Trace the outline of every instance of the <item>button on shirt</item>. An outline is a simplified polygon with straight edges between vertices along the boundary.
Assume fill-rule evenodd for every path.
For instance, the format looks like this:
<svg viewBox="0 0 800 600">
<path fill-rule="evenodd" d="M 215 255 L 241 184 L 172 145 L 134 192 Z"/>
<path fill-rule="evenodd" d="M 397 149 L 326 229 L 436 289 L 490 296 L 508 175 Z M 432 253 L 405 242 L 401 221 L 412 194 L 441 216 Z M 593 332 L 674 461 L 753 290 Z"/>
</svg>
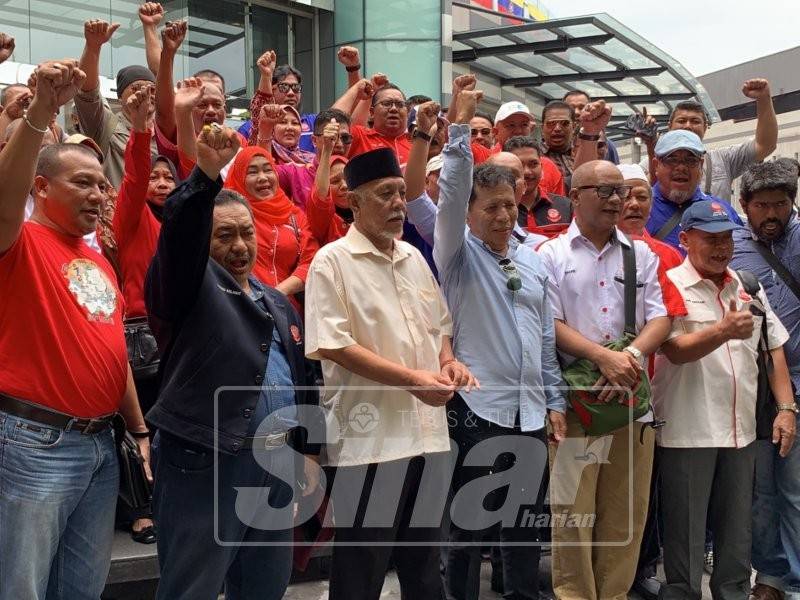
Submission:
<svg viewBox="0 0 800 600">
<path fill-rule="evenodd" d="M 749 227 L 734 231 L 734 255 L 730 265 L 733 269 L 750 271 L 759 279 L 767 295 L 768 300 L 775 313 L 789 333 L 789 339 L 784 346 L 785 354 L 792 380 L 798 393 L 800 393 L 800 301 L 782 279 L 772 269 L 756 248 L 757 241 Z M 800 221 L 795 213 L 790 221 L 783 236 L 768 245 L 775 255 L 796 280 L 800 281 Z"/>
<path fill-rule="evenodd" d="M 470 409 L 482 418 L 505 427 L 513 428 L 518 415 L 522 431 L 532 431 L 544 427 L 546 408 L 566 412 L 566 401 L 559 388 L 563 385 L 555 349 L 554 321 L 546 291 L 547 279 L 538 256 L 531 250 L 523 246 L 512 236 L 506 256 L 498 255 L 464 227 L 472 180 L 472 154 L 470 148 L 470 128 L 466 125 L 450 125 L 449 142 L 443 151 L 444 163 L 440 177 L 440 198 L 435 229 L 434 257 L 440 274 L 440 280 L 454 319 L 453 352 L 481 382 L 481 388 L 462 395 Z M 507 286 L 508 278 L 498 262 L 506 257 L 513 262 L 523 284 L 519 291 L 510 291 Z"/>
<path fill-rule="evenodd" d="M 659 432 L 659 444 L 664 447 L 717 447 L 742 448 L 756 439 L 755 411 L 757 391 L 757 347 L 761 333 L 761 317 L 754 317 L 753 335 L 748 340 L 730 340 L 699 360 L 681 365 L 672 364 L 663 354 L 657 354 L 653 384 L 653 401 L 655 413 L 667 423 Z M 768 345 L 771 350 L 781 346 L 788 340 L 788 334 L 769 306 L 749 296 L 733 271 L 729 269 L 722 291 L 711 281 L 701 277 L 687 258 L 681 265 L 666 273 L 684 298 L 688 314 L 673 321 L 670 338 L 703 330 L 722 320 L 733 299 L 738 310 L 747 310 L 751 304 L 766 310 Z"/>
<path fill-rule="evenodd" d="M 680 206 L 665 197 L 661 190 L 660 186 L 657 182 L 653 187 L 653 203 L 651 213 L 646 226 L 647 231 L 654 236 L 670 219 Z M 740 226 L 744 224 L 738 214 L 728 202 L 714 196 L 704 194 L 698 186 L 690 199 L 686 201 L 692 203 L 704 200 L 712 200 L 721 204 L 732 221 Z M 680 246 L 678 235 L 680 231 L 680 224 L 676 223 L 675 227 L 662 241 L 676 248 L 684 257 L 686 253 Z"/>
<path fill-rule="evenodd" d="M 341 349 L 357 344 L 385 359 L 412 369 L 440 373 L 439 358 L 443 337 L 452 335 L 452 323 L 441 293 L 425 260 L 417 250 L 405 242 L 395 241 L 391 257 L 381 252 L 353 225 L 344 237 L 325 246 L 317 253 L 312 263 L 306 287 L 306 350 L 309 358 L 321 359 L 319 349 Z M 328 464 L 343 466 L 368 464 L 450 450 L 445 407 L 430 407 L 406 391 L 387 387 L 349 371 L 332 361 L 322 359 L 322 365 L 326 386 L 322 402 L 328 421 Z"/>
</svg>

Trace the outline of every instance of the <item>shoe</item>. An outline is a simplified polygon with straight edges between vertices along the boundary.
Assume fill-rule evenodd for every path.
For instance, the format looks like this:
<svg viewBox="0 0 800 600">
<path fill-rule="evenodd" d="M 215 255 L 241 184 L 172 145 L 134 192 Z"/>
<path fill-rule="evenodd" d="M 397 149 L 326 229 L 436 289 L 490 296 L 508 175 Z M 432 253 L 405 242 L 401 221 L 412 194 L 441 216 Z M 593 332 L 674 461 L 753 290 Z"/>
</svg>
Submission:
<svg viewBox="0 0 800 600">
<path fill-rule="evenodd" d="M 636 579 L 632 585 L 631 590 L 641 596 L 645 600 L 657 600 L 662 583 L 654 577 L 642 577 Z"/>
<path fill-rule="evenodd" d="M 784 592 L 765 584 L 757 583 L 752 589 L 750 597 L 750 600 L 785 600 L 785 596 Z"/>
<path fill-rule="evenodd" d="M 144 544 L 154 544 L 157 540 L 156 531 L 155 526 L 151 525 L 139 531 L 131 530 L 131 538 L 136 542 Z"/>
<path fill-rule="evenodd" d="M 704 555 L 704 570 L 709 574 L 713 574 L 714 562 L 714 554 L 713 550 L 707 550 Z"/>
</svg>

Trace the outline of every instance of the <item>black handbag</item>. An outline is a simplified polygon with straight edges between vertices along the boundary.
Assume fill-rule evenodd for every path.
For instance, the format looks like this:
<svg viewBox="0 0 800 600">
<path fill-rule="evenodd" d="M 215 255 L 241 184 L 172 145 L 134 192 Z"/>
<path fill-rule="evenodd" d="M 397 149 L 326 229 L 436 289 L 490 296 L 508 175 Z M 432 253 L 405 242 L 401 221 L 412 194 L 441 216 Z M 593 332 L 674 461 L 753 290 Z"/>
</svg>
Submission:
<svg viewBox="0 0 800 600">
<path fill-rule="evenodd" d="M 146 475 L 144 467 L 144 459 L 135 438 L 126 429 L 125 422 L 121 415 L 117 415 L 114 420 L 115 440 L 120 473 L 119 496 L 132 510 L 144 509 L 150 505 L 152 496 L 152 486 Z"/>
<path fill-rule="evenodd" d="M 156 340 L 150 329 L 147 317 L 135 317 L 124 320 L 124 329 L 128 359 L 135 379 L 155 376 L 158 370 L 160 360 L 159 351 Z"/>
</svg>

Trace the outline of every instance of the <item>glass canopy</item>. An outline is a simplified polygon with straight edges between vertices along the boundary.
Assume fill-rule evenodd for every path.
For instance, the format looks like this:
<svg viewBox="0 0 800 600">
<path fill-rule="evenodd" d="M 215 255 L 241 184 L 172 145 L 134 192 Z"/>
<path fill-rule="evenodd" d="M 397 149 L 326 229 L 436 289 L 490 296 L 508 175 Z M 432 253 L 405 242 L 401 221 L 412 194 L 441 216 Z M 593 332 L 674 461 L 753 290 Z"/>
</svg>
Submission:
<svg viewBox="0 0 800 600">
<path fill-rule="evenodd" d="M 577 88 L 586 91 L 595 99 L 604 99 L 614 109 L 609 133 L 614 137 L 623 133 L 621 127 L 631 114 L 644 108 L 663 124 L 676 102 L 693 98 L 703 104 L 712 122 L 719 121 L 718 112 L 704 88 L 679 62 L 607 14 L 592 15 L 532 22 L 453 33 L 453 63 L 467 63 L 471 69 L 500 79 L 501 85 L 522 88 L 545 102 L 562 98 L 567 91 Z"/>
</svg>

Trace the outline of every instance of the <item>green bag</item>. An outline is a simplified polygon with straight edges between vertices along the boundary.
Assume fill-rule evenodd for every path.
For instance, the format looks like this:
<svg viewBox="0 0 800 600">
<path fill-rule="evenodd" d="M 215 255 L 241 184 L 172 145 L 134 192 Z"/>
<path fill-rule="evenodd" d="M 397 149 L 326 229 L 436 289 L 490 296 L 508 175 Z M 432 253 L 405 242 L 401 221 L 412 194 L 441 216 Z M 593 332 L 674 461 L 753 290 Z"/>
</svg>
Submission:
<svg viewBox="0 0 800 600">
<path fill-rule="evenodd" d="M 591 436 L 601 436 L 612 432 L 625 426 L 648 413 L 650 409 L 651 392 L 650 383 L 646 371 L 642 371 L 639 382 L 631 395 L 627 393 L 623 401 L 604 402 L 597 399 L 601 390 L 592 390 L 592 386 L 601 376 L 598 366 L 587 359 L 579 359 L 564 369 L 562 373 L 564 380 L 570 388 L 568 395 L 569 406 L 577 415 L 585 432 Z M 636 337 L 636 268 L 634 251 L 631 243 L 630 247 L 621 243 L 623 256 L 625 329 L 622 338 L 603 345 L 611 350 L 620 351 L 631 344 Z"/>
</svg>

